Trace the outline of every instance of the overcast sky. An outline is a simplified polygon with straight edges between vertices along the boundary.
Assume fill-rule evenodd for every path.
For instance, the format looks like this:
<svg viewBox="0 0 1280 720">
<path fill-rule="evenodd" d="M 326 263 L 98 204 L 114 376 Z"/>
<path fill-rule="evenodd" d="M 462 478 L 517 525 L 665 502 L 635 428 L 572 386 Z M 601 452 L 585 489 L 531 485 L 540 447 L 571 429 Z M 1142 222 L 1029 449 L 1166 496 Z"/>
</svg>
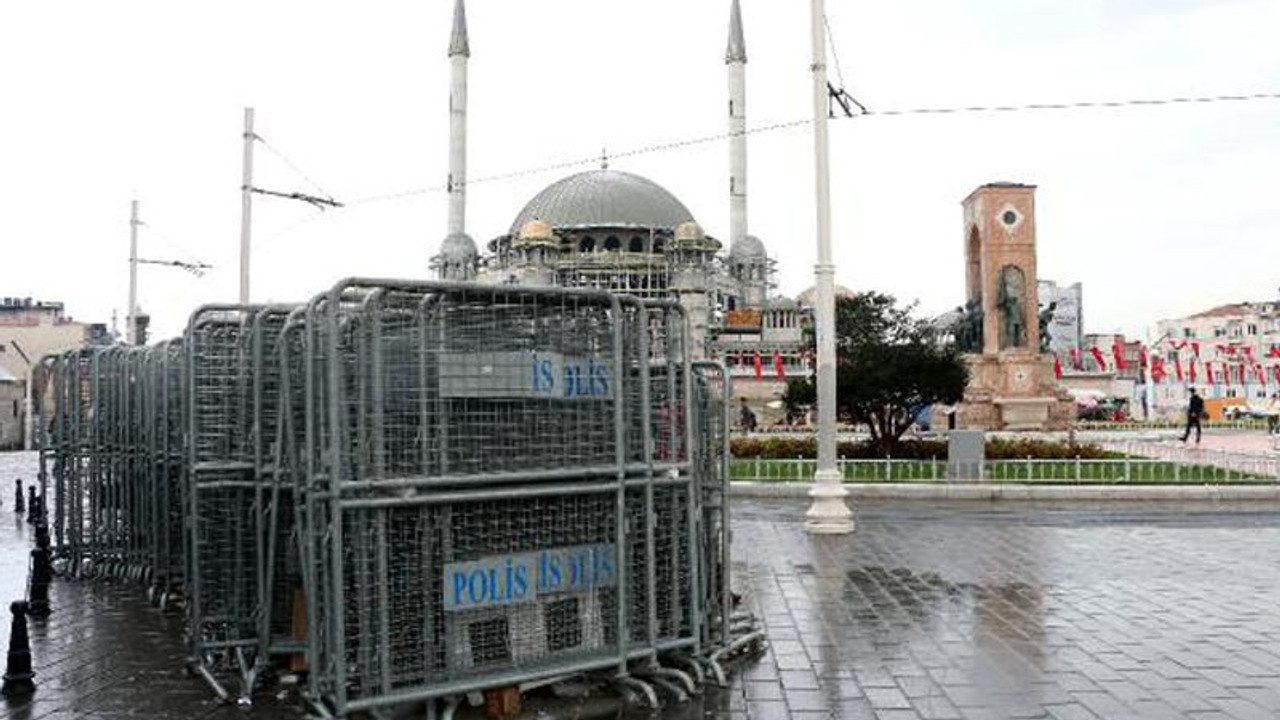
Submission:
<svg viewBox="0 0 1280 720">
<path fill-rule="evenodd" d="M 259 133 L 256 185 L 278 191 L 328 192 L 342 202 L 428 188 L 426 192 L 320 213 L 306 205 L 263 197 L 255 204 L 254 300 L 303 300 L 344 275 L 428 277 L 427 262 L 445 233 L 448 71 L 446 53 L 452 0 L 336 2 L 151 2 L 116 0 L 0 3 L 0 210 L 0 295 L 64 301 L 77 319 L 106 322 L 126 305 L 129 200 L 142 202 L 141 257 L 205 261 L 216 266 L 201 279 L 172 268 L 142 267 L 139 300 L 163 336 L 178 334 L 195 305 L 236 298 L 243 106 L 256 107 Z M 928 313 L 950 310 L 964 298 L 962 199 L 980 183 L 1012 180 L 1037 185 L 1040 277 L 1084 284 L 1085 331 L 1138 333 L 1147 325 L 1230 301 L 1270 299 L 1280 294 L 1280 100 L 1256 102 L 1069 112 L 863 118 L 832 123 L 833 232 L 838 283 L 917 300 Z M 834 47 L 847 90 L 873 111 L 915 107 L 1101 100 L 1280 91 L 1280 0 L 827 0 Z M 724 63 L 729 0 L 468 0 L 471 52 L 468 230 L 481 244 L 501 233 L 538 189 L 583 166 L 484 182 L 488 177 L 725 132 L 727 103 Z M 803 126 L 749 138 L 750 228 L 778 260 L 779 291 L 793 295 L 811 284 L 815 253 L 811 133 Z M 742 0 L 748 55 L 748 126 L 804 119 L 810 112 L 808 4 L 799 0 Z M 675 192 L 713 236 L 728 237 L 727 142 L 723 140 L 613 160 L 611 167 L 644 175 Z"/>
</svg>

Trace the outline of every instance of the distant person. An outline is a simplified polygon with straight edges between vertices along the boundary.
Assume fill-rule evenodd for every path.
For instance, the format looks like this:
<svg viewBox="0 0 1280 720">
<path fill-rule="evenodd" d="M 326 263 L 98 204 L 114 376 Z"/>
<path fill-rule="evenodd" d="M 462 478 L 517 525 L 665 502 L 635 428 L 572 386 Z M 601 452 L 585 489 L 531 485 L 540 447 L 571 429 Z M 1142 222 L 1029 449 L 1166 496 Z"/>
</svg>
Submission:
<svg viewBox="0 0 1280 720">
<path fill-rule="evenodd" d="M 1199 445 L 1201 438 L 1201 425 L 1200 420 L 1204 413 L 1204 405 L 1203 398 L 1199 396 L 1195 388 L 1191 388 L 1190 393 L 1190 397 L 1187 410 L 1187 423 L 1182 440 L 1184 443 L 1188 440 L 1193 426 L 1195 428 L 1196 436 L 1196 444 Z"/>
<path fill-rule="evenodd" d="M 1280 434 L 1280 391 L 1272 395 L 1266 407 L 1266 415 L 1268 426 L 1268 434 Z"/>
<path fill-rule="evenodd" d="M 740 425 L 743 431 L 747 433 L 754 432 L 757 426 L 757 419 L 755 414 L 747 404 L 745 396 L 741 401 L 740 416 Z"/>
</svg>

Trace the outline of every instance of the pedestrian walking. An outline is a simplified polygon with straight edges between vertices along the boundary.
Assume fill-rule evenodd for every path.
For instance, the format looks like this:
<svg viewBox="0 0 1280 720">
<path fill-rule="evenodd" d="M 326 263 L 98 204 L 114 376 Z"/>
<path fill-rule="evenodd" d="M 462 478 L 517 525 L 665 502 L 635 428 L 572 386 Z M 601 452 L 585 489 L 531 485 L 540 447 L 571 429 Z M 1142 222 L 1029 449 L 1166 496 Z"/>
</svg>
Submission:
<svg viewBox="0 0 1280 720">
<path fill-rule="evenodd" d="M 1266 406 L 1266 417 L 1268 425 L 1268 435 L 1280 433 L 1280 391 L 1272 395 Z"/>
<path fill-rule="evenodd" d="M 1199 396 L 1195 388 L 1191 388 L 1187 412 L 1187 423 L 1182 440 L 1185 444 L 1189 437 L 1192 429 L 1194 427 L 1196 435 L 1195 441 L 1198 446 L 1201 440 L 1201 418 L 1204 413 L 1204 405 L 1203 398 Z"/>
</svg>

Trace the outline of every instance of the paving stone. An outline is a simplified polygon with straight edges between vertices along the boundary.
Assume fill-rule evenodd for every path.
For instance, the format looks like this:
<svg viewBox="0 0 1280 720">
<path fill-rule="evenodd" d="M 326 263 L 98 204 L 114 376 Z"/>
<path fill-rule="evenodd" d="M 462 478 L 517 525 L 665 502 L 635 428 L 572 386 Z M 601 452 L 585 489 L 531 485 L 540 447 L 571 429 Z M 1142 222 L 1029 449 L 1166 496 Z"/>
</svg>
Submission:
<svg viewBox="0 0 1280 720">
<path fill-rule="evenodd" d="M 816 718 L 955 720 L 1037 717 L 1072 720 L 1183 717 L 1274 718 L 1280 705 L 1280 562 L 1280 503 L 1174 503 L 1075 504 L 859 502 L 857 532 L 849 537 L 813 538 L 803 531 L 804 502 L 734 499 L 733 534 L 752 543 L 734 546 L 734 583 L 746 609 L 762 619 L 772 643 L 767 656 L 740 664 L 729 689 L 707 688 L 700 697 L 662 713 L 669 720 Z M 134 584 L 57 580 L 53 588 L 55 615 L 31 630 L 39 690 L 31 703 L 0 705 L 3 720 L 144 716 L 244 720 L 303 717 L 297 698 L 278 701 L 267 693 L 249 710 L 217 705 L 204 685 L 183 671 L 182 616 L 149 607 Z M 0 595 L 21 596 L 30 534 L 25 525 L 0 524 Z M 6 457 L 0 454 L 0 488 L 4 486 Z"/>
</svg>

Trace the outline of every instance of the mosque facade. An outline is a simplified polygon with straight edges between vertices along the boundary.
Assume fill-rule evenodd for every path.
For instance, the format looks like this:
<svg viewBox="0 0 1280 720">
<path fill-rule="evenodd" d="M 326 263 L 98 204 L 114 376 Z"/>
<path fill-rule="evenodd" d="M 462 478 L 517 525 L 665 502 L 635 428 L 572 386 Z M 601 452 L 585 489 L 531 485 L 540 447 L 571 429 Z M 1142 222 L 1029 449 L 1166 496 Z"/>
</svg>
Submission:
<svg viewBox="0 0 1280 720">
<path fill-rule="evenodd" d="M 464 1 L 455 0 L 449 55 L 451 65 L 449 201 L 448 232 L 430 266 L 439 278 L 487 283 L 596 288 L 646 298 L 665 298 L 679 301 L 689 318 L 695 357 L 725 360 L 735 378 L 735 393 L 747 399 L 768 420 L 780 414 L 776 406 L 787 379 L 810 374 L 804 331 L 810 305 L 774 295 L 775 261 L 768 256 L 764 242 L 747 232 L 746 52 L 739 0 L 731 0 L 727 51 L 730 227 L 728 245 L 707 232 L 678 197 L 647 177 L 603 167 L 561 178 L 540 191 L 516 214 L 507 231 L 480 247 L 465 231 L 467 61 L 470 56 Z"/>
</svg>

